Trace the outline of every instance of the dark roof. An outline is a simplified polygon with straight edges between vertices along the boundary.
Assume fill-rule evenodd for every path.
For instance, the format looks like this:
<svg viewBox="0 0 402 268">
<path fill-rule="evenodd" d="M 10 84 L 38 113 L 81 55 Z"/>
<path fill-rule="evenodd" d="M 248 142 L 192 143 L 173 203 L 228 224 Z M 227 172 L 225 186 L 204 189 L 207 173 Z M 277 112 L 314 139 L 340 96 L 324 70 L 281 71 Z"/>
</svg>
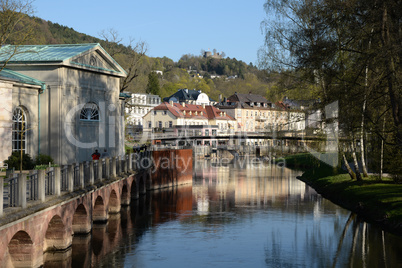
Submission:
<svg viewBox="0 0 402 268">
<path fill-rule="evenodd" d="M 168 102 L 169 102 L 171 98 L 175 98 L 175 100 L 173 99 L 174 101 L 183 102 L 194 100 L 195 101 L 202 92 L 197 90 L 185 89 L 179 89 L 179 90 L 170 96 L 163 99 L 163 101 Z M 214 101 L 210 98 L 209 99 L 210 101 Z"/>
<path fill-rule="evenodd" d="M 249 103 L 256 103 L 254 102 L 261 103 L 269 103 L 269 101 L 264 97 L 260 95 L 250 93 L 248 94 L 235 93 L 235 94 L 229 97 L 228 100 L 232 102 Z"/>
</svg>

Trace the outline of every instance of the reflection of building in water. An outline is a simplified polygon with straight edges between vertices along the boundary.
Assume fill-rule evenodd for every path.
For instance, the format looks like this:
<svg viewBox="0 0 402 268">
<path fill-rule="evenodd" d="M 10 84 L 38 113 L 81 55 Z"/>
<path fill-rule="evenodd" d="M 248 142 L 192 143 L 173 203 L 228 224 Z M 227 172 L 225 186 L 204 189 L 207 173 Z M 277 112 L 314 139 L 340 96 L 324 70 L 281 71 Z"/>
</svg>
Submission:
<svg viewBox="0 0 402 268">
<path fill-rule="evenodd" d="M 214 166 L 209 162 L 203 162 L 199 161 L 195 166 L 195 181 L 193 185 L 193 198 L 194 204 L 197 204 L 197 210 L 199 214 L 204 215 L 210 210 L 217 205 L 222 206 L 235 206 L 251 204 L 270 205 L 280 200 L 286 199 L 303 200 L 305 196 L 315 192 L 302 182 L 294 179 L 300 172 L 285 168 L 281 168 L 271 164 L 253 161 L 249 162 L 241 162 L 247 160 L 240 160 L 234 165 L 218 166 Z"/>
</svg>

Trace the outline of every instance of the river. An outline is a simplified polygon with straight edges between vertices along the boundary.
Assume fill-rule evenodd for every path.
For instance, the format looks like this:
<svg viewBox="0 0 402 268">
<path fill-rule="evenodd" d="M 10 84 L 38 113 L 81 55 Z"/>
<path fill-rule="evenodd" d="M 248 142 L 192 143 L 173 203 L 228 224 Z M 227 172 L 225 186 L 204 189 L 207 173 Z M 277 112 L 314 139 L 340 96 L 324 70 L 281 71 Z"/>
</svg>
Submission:
<svg viewBox="0 0 402 268">
<path fill-rule="evenodd" d="M 74 236 L 72 249 L 62 253 L 46 253 L 44 267 L 219 267 L 402 267 L 402 248 L 401 237 L 395 236 L 361 220 L 355 215 L 323 198 L 307 185 L 296 179 L 300 172 L 252 159 L 240 159 L 234 163 L 218 163 L 211 160 L 201 160 L 194 163 L 193 186 L 189 185 L 161 191 L 151 192 L 132 203 L 129 207 L 123 207 L 120 214 L 112 215 L 106 224 L 95 224 L 91 236 Z"/>
</svg>

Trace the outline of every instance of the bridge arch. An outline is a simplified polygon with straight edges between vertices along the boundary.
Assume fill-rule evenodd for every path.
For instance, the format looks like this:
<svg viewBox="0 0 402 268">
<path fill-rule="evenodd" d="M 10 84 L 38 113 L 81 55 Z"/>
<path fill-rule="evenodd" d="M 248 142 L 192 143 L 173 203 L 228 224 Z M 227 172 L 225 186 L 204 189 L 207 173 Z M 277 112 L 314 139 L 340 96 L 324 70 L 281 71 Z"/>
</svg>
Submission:
<svg viewBox="0 0 402 268">
<path fill-rule="evenodd" d="M 120 212 L 120 201 L 117 195 L 115 190 L 113 189 L 110 194 L 109 199 L 109 210 L 108 208 L 109 213 L 116 213 Z"/>
<path fill-rule="evenodd" d="M 79 204 L 75 211 L 75 212 L 73 216 L 72 227 L 74 235 L 75 234 L 85 234 L 90 232 L 92 227 L 92 223 L 90 219 L 90 215 L 88 214 L 87 210 L 83 204 Z"/>
<path fill-rule="evenodd" d="M 102 222 L 107 221 L 108 217 L 107 211 L 105 206 L 104 201 L 101 195 L 98 195 L 95 201 L 93 209 L 93 221 L 96 222 Z"/>
<path fill-rule="evenodd" d="M 35 246 L 31 238 L 27 232 L 23 231 L 18 231 L 11 239 L 8 245 L 8 252 L 10 257 L 9 262 L 11 267 L 34 267 L 39 262 L 36 258 L 37 254 L 35 254 Z M 39 252 L 42 253 L 42 251 Z"/>
<path fill-rule="evenodd" d="M 47 230 L 46 230 L 44 242 L 43 251 L 63 250 L 71 246 L 72 242 L 72 238 L 71 233 L 69 233 L 62 219 L 59 215 L 54 215 L 51 219 L 48 224 Z"/>
</svg>

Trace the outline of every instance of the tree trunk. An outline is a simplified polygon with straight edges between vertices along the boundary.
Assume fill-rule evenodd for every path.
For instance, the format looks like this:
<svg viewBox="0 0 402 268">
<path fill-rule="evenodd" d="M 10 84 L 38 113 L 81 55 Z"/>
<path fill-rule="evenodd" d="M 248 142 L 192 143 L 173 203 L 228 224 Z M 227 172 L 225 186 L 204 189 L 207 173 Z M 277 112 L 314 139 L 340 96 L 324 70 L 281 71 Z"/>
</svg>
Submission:
<svg viewBox="0 0 402 268">
<path fill-rule="evenodd" d="M 380 163 L 380 175 L 379 179 L 382 180 L 383 174 L 383 162 L 384 146 L 384 140 L 382 137 L 381 142 L 381 146 Z M 385 126 L 385 116 L 384 118 L 382 132 L 384 136 Z"/>
<path fill-rule="evenodd" d="M 362 116 L 361 127 L 360 143 L 361 155 L 361 159 L 363 175 L 364 177 L 368 177 L 368 174 L 366 166 L 365 157 L 364 137 L 364 122 L 365 118 L 366 102 L 367 101 L 366 98 L 367 98 L 366 93 L 364 97 Z"/>
<path fill-rule="evenodd" d="M 350 176 L 352 180 L 356 179 L 356 175 L 353 171 L 349 165 L 344 152 L 343 154 L 342 152 L 343 159 L 349 175 L 350 175 Z"/>
<path fill-rule="evenodd" d="M 360 172 L 359 169 L 358 163 L 355 150 L 356 149 L 354 138 L 352 142 L 351 141 L 352 151 L 353 163 L 355 168 L 355 172 L 357 181 L 362 181 L 362 177 Z"/>
</svg>

